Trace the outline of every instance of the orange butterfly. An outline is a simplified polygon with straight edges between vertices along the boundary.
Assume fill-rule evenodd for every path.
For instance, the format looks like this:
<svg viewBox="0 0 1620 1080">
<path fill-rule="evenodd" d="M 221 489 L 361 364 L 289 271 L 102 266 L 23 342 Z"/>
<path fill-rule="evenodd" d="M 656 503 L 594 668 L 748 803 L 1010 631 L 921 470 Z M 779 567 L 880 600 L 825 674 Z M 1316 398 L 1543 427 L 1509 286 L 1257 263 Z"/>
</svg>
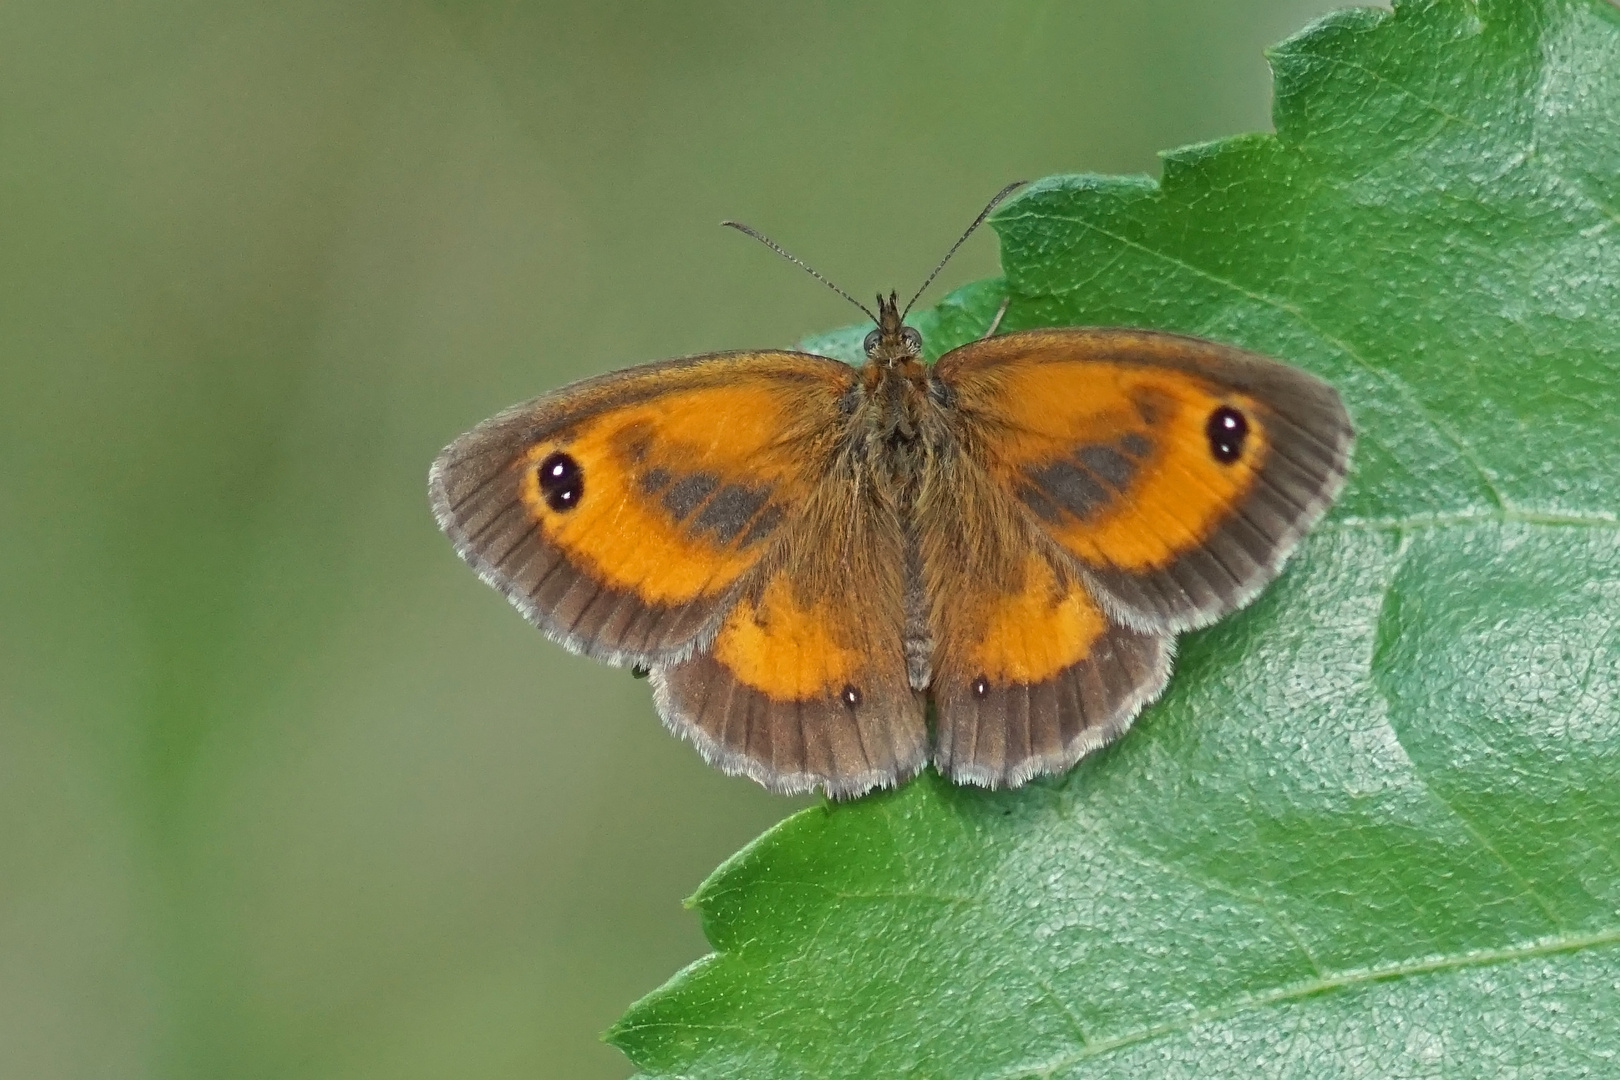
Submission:
<svg viewBox="0 0 1620 1080">
<path fill-rule="evenodd" d="M 502 412 L 448 445 L 430 470 L 431 506 L 458 553 L 538 627 L 573 651 L 650 670 L 659 715 L 713 764 L 779 791 L 850 797 L 907 780 L 929 761 L 957 782 L 1009 787 L 1063 769 L 1118 736 L 1167 683 L 1175 634 L 1208 624 L 1252 600 L 1337 495 L 1347 469 L 1354 432 L 1336 390 L 1312 375 L 1258 355 L 1190 336 L 1121 328 L 1038 329 L 982 338 L 926 364 L 893 294 L 879 300 L 862 367 L 789 350 L 726 352 L 665 361 L 585 380 Z"/>
</svg>

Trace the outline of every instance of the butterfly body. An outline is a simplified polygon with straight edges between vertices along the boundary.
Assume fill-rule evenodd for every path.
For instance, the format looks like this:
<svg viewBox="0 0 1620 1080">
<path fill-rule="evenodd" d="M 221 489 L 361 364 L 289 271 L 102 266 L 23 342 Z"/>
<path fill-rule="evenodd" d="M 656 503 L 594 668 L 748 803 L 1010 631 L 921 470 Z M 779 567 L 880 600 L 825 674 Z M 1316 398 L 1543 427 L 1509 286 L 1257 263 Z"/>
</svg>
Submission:
<svg viewBox="0 0 1620 1080">
<path fill-rule="evenodd" d="M 891 298 L 881 300 L 864 367 L 790 351 L 717 354 L 655 364 L 583 382 L 502 413 L 446 447 L 429 477 L 434 513 L 461 555 L 541 628 L 577 652 L 650 669 L 659 715 L 715 764 L 779 790 L 851 796 L 904 781 L 930 760 L 955 780 L 998 787 L 1062 769 L 1119 734 L 1168 681 L 1174 637 L 1243 605 L 1269 580 L 1340 489 L 1354 436 L 1333 388 L 1289 366 L 1212 342 L 1148 331 L 1087 328 L 1025 331 L 967 344 L 929 366 Z"/>
</svg>

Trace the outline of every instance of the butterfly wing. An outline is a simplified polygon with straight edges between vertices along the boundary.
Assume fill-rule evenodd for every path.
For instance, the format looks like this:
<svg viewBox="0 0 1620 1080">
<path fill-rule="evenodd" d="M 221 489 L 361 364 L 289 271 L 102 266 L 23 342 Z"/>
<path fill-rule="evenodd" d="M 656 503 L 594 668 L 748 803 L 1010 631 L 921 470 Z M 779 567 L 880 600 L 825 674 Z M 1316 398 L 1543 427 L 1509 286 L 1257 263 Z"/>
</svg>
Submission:
<svg viewBox="0 0 1620 1080">
<path fill-rule="evenodd" d="M 839 402 L 856 382 L 852 368 L 829 359 L 787 351 L 705 355 L 640 367 L 582 382 L 507 410 L 453 441 L 436 460 L 429 475 L 433 513 L 460 555 L 538 627 L 570 648 L 615 663 L 662 664 L 686 655 L 712 631 L 798 507 L 810 497 L 835 454 L 844 421 Z"/>
<path fill-rule="evenodd" d="M 1061 771 L 1123 732 L 1143 706 L 1160 694 L 1169 676 L 1172 638 L 1111 622 L 1069 558 L 1043 537 L 1009 493 L 1001 489 L 970 451 L 943 463 L 942 481 L 917 507 L 922 589 L 930 599 L 928 620 L 933 640 L 929 693 L 936 706 L 935 764 L 954 780 L 993 787 L 1018 785 L 1036 775 Z"/>
<path fill-rule="evenodd" d="M 1016 333 L 973 343 L 942 356 L 936 368 L 957 448 L 942 464 L 941 480 L 919 506 L 917 531 L 934 645 L 930 689 L 937 710 L 936 763 L 955 779 L 997 787 L 1062 769 L 1121 733 L 1167 683 L 1175 633 L 1211 622 L 1243 604 L 1278 573 L 1290 551 L 1330 504 L 1343 482 L 1353 435 L 1337 392 L 1318 379 L 1265 358 L 1202 340 L 1145 331 L 1070 328 Z"/>
<path fill-rule="evenodd" d="M 1308 373 L 1245 351 L 1194 338 L 1141 330 L 1085 328 L 1018 332 L 969 344 L 942 356 L 934 372 L 952 394 L 966 443 L 997 487 L 1013 494 L 1029 521 L 1073 560 L 1109 614 L 1142 632 L 1175 633 L 1205 625 L 1244 604 L 1277 575 L 1298 540 L 1323 514 L 1343 484 L 1354 434 L 1336 390 Z"/>
<path fill-rule="evenodd" d="M 753 575 L 706 650 L 684 661 L 652 672 L 660 712 L 671 729 L 694 742 L 706 759 L 729 773 L 747 775 L 775 791 L 798 792 L 820 787 L 833 797 L 853 797 L 875 787 L 896 785 L 919 770 L 928 756 L 924 698 L 908 682 L 904 651 L 904 536 L 896 513 L 856 478 L 854 463 L 843 457 L 828 471 L 767 561 Z"/>
</svg>

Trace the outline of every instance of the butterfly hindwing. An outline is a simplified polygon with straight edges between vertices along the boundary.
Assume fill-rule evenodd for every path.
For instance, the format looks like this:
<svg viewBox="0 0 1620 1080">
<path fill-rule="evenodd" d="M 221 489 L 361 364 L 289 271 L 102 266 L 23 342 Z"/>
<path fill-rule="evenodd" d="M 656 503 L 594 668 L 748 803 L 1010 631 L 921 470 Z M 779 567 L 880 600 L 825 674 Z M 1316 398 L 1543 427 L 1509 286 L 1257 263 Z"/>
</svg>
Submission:
<svg viewBox="0 0 1620 1080">
<path fill-rule="evenodd" d="M 971 343 L 942 356 L 934 374 L 949 389 L 968 445 L 976 447 L 993 482 L 1018 500 L 1030 520 L 1078 565 L 1110 612 L 1138 630 L 1170 634 L 1204 625 L 1241 606 L 1276 575 L 1300 537 L 1321 517 L 1343 483 L 1354 433 L 1335 389 L 1308 373 L 1245 351 L 1203 340 L 1150 331 L 1090 328 L 1023 331 Z"/>
<path fill-rule="evenodd" d="M 612 662 L 661 663 L 686 655 L 718 623 L 746 575 L 764 558 L 790 516 L 809 496 L 831 463 L 843 421 L 839 403 L 855 382 L 854 370 L 833 360 L 788 351 L 705 355 L 640 367 L 575 384 L 501 413 L 449 444 L 429 474 L 433 512 L 460 555 L 539 627 L 569 647 Z"/>
<path fill-rule="evenodd" d="M 873 499 L 841 468 L 834 468 L 807 501 L 780 546 L 749 579 L 709 645 L 696 656 L 652 672 L 658 708 L 668 727 L 694 742 L 706 759 L 729 773 L 747 775 L 775 791 L 798 792 L 820 787 L 835 797 L 852 797 L 878 786 L 893 786 L 915 773 L 928 758 L 923 699 L 908 683 L 903 646 L 903 532 L 892 510 Z"/>
<path fill-rule="evenodd" d="M 1121 734 L 1145 704 L 1157 697 L 1168 680 L 1172 640 L 1166 635 L 1135 630 L 1111 621 L 1067 558 L 1025 521 L 1012 497 L 999 489 L 976 461 L 957 459 L 937 497 L 919 507 L 921 586 L 929 596 L 933 650 L 929 693 L 936 711 L 934 763 L 953 780 L 995 787 L 1019 785 L 1034 776 L 1059 771 Z"/>
</svg>

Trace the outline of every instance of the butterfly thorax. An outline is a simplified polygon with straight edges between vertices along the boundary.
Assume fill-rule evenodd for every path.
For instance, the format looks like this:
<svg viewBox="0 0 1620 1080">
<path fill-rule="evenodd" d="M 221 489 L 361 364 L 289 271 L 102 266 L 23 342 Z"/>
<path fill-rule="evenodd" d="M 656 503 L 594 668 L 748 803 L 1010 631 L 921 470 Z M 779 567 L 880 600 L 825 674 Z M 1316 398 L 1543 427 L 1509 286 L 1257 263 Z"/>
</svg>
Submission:
<svg viewBox="0 0 1620 1080">
<path fill-rule="evenodd" d="M 902 476 L 915 471 L 920 454 L 926 453 L 927 435 L 935 405 L 929 399 L 929 371 L 921 356 L 921 337 L 915 329 L 903 325 L 894 294 L 878 296 L 879 324 L 867 337 L 864 346 L 867 359 L 861 370 L 864 395 L 861 420 L 869 458 L 886 464 L 891 475 Z"/>
</svg>

